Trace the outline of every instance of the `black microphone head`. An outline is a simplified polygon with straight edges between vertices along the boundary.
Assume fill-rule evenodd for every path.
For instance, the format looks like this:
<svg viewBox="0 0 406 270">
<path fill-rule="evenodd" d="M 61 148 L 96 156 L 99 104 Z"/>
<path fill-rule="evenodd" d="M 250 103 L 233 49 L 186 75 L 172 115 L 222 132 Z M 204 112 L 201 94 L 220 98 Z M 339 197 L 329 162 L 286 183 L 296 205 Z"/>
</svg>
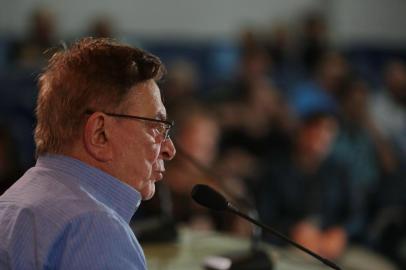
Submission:
<svg viewBox="0 0 406 270">
<path fill-rule="evenodd" d="M 219 211 L 223 211 L 227 209 L 228 207 L 228 203 L 226 199 L 219 193 L 210 187 L 206 185 L 200 184 L 198 184 L 193 187 L 191 194 L 192 198 L 199 204 L 213 210 Z"/>
</svg>

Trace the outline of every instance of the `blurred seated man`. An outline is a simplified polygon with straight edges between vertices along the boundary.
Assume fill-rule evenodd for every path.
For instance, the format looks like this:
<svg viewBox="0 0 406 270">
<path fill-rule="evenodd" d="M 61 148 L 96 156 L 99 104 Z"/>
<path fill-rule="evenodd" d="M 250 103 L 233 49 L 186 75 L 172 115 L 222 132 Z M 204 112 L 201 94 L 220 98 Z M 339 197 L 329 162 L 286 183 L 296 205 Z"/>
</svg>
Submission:
<svg viewBox="0 0 406 270">
<path fill-rule="evenodd" d="M 134 219 L 142 222 L 143 218 L 159 218 L 163 219 L 169 215 L 176 224 L 184 225 L 193 230 L 214 230 L 225 231 L 242 236 L 251 236 L 252 226 L 246 222 L 232 215 L 214 212 L 202 207 L 192 200 L 190 193 L 195 184 L 207 184 L 219 190 L 228 195 L 230 199 L 247 199 L 245 186 L 241 179 L 226 169 L 227 165 L 225 160 L 218 155 L 218 142 L 220 131 L 217 120 L 208 110 L 197 103 L 190 103 L 178 107 L 174 114 L 176 125 L 173 136 L 178 153 L 169 165 L 167 169 L 165 181 L 158 185 L 158 196 L 144 204 Z"/>
<path fill-rule="evenodd" d="M 385 72 L 385 83 L 384 88 L 379 91 L 371 98 L 370 109 L 374 122 L 381 133 L 386 136 L 388 140 L 392 143 L 403 168 L 403 173 L 406 173 L 406 93 L 406 64 L 399 60 L 388 62 Z"/>
<path fill-rule="evenodd" d="M 262 183 L 258 193 L 259 199 L 259 211 L 261 219 L 268 224 L 275 227 L 296 241 L 328 258 L 336 258 L 341 254 L 346 245 L 347 237 L 344 225 L 347 212 L 347 178 L 345 172 L 335 163 L 327 159 L 330 148 L 338 128 L 337 122 L 334 117 L 324 113 L 313 113 L 305 117 L 298 130 L 291 151 L 287 151 L 285 155 L 279 155 L 271 158 L 261 179 Z"/>
<path fill-rule="evenodd" d="M 211 168 L 217 156 L 217 148 L 219 132 L 218 126 L 214 118 L 199 106 L 189 104 L 177 110 L 175 117 L 177 124 L 175 130 L 174 137 L 178 147 L 179 154 L 168 167 L 166 179 L 166 183 L 169 187 L 173 201 L 173 213 L 175 220 L 179 223 L 184 223 L 193 228 L 204 229 L 214 229 L 215 225 L 213 220 L 208 211 L 198 206 L 191 200 L 190 193 L 194 185 L 200 183 L 208 183 L 215 184 L 216 179 L 211 178 L 191 161 L 189 156 L 198 163 L 207 168 Z"/>
<path fill-rule="evenodd" d="M 384 88 L 377 92 L 371 99 L 370 106 L 370 110 L 373 117 L 372 121 L 390 144 L 395 155 L 396 159 L 396 167 L 392 166 L 395 170 L 386 173 L 382 178 L 380 184 L 377 189 L 376 209 L 374 219 L 369 229 L 370 235 L 370 242 L 375 248 L 391 258 L 398 263 L 400 269 L 406 269 L 406 256 L 404 251 L 404 247 L 406 242 L 406 199 L 405 195 L 406 189 L 406 87 L 406 65 L 404 61 L 394 60 L 387 63 L 385 71 L 385 83 Z"/>
<path fill-rule="evenodd" d="M 128 223 L 143 199 L 148 201 L 154 194 L 156 181 L 162 179 L 165 170 L 164 161 L 172 159 L 176 149 L 167 134 L 172 124 L 166 120 L 166 110 L 162 103 L 159 89 L 156 82 L 165 70 L 158 58 L 144 51 L 106 39 L 87 38 L 80 41 L 67 50 L 54 54 L 46 70 L 39 78 L 39 92 L 36 111 L 37 123 L 35 130 L 35 139 L 38 157 L 36 165 L 28 171 L 0 197 L 0 269 L 147 269 L 144 254 Z"/>
<path fill-rule="evenodd" d="M 218 153 L 218 139 L 220 132 L 216 119 L 205 109 L 196 104 L 183 105 L 183 108 L 179 108 L 175 113 L 175 117 L 177 120 L 177 125 L 174 131 L 174 137 L 178 145 L 188 154 L 204 166 L 208 167 L 213 165 Z M 183 185 L 175 185 L 176 179 L 173 181 L 167 183 L 171 186 L 173 186 L 174 190 L 181 192 L 186 189 L 193 186 L 193 183 L 188 182 Z M 202 177 L 200 171 L 186 160 L 186 161 L 182 161 L 186 169 L 192 169 L 198 178 Z M 168 169 L 176 164 L 175 160 L 185 159 L 185 156 L 178 156 L 168 168 Z"/>
<path fill-rule="evenodd" d="M 367 236 L 366 232 L 368 228 L 371 216 L 376 209 L 371 208 L 374 200 L 373 196 L 379 189 L 380 178 L 384 179 L 384 185 L 387 186 L 391 181 L 391 175 L 396 173 L 397 167 L 397 161 L 393 153 L 394 152 L 387 140 L 376 127 L 371 116 L 368 111 L 367 105 L 369 90 L 366 82 L 359 78 L 352 78 L 346 87 L 340 92 L 340 130 L 332 150 L 332 156 L 343 165 L 347 169 L 351 188 L 351 216 L 347 228 L 351 241 L 365 244 Z"/>
</svg>

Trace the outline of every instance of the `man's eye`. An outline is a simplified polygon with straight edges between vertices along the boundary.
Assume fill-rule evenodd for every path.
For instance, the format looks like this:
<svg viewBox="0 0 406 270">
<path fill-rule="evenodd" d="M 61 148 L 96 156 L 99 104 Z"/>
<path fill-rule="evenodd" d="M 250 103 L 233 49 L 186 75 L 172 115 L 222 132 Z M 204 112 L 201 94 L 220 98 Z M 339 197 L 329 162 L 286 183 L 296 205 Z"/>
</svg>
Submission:
<svg viewBox="0 0 406 270">
<path fill-rule="evenodd" d="M 154 128 L 159 134 L 163 134 L 165 130 L 165 127 L 161 124 L 157 123 L 159 124 L 156 124 Z"/>
</svg>

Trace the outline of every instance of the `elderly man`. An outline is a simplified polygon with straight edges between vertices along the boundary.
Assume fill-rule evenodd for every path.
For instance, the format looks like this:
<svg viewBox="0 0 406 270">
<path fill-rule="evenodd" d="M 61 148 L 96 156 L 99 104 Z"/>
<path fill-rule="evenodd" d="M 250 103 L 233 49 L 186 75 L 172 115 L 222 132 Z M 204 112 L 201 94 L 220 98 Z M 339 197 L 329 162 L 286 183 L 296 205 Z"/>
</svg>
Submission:
<svg viewBox="0 0 406 270">
<path fill-rule="evenodd" d="M 128 223 L 142 200 L 151 199 L 155 190 L 155 181 L 161 180 L 165 170 L 164 161 L 174 158 L 175 148 L 167 133 L 173 124 L 166 119 L 166 113 L 156 81 L 163 75 L 164 67 L 158 58 L 142 50 L 119 44 L 110 40 L 86 38 L 76 43 L 69 49 L 55 54 L 39 80 L 39 93 L 36 110 L 37 118 L 35 137 L 38 159 L 35 167 L 30 169 L 7 191 L 0 198 L 0 269 L 147 269 L 144 254 Z"/>
</svg>

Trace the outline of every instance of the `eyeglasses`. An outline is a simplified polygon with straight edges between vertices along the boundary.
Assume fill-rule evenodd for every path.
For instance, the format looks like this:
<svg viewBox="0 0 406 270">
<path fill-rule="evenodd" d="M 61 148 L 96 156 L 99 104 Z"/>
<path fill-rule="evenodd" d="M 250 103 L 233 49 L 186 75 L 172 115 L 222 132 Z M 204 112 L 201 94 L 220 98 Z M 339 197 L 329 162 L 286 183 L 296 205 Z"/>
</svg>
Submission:
<svg viewBox="0 0 406 270">
<path fill-rule="evenodd" d="M 170 133 L 169 135 L 170 130 L 174 125 L 174 121 L 168 122 L 170 121 L 156 119 L 152 118 L 136 116 L 131 115 L 119 114 L 103 112 L 101 112 L 109 116 L 114 117 L 125 118 L 135 120 L 148 121 L 156 123 L 158 123 L 157 128 L 158 131 L 163 137 L 166 140 L 170 138 Z M 96 111 L 88 110 L 87 109 L 86 114 L 92 114 Z"/>
</svg>

